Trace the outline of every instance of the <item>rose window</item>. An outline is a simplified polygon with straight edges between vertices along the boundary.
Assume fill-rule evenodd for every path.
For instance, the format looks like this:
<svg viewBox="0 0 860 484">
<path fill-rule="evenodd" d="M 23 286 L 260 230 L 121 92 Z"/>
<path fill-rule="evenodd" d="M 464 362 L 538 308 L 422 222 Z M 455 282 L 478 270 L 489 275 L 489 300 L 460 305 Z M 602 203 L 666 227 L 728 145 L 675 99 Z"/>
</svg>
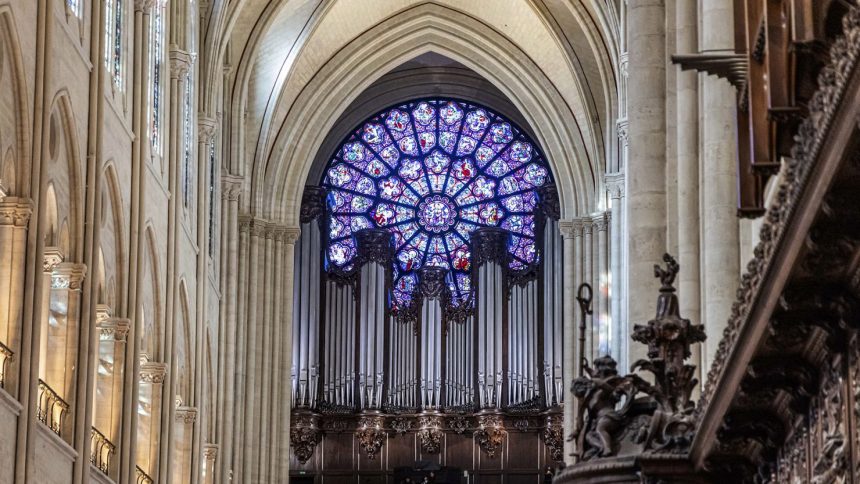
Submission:
<svg viewBox="0 0 860 484">
<path fill-rule="evenodd" d="M 329 238 L 326 259 L 328 270 L 349 271 L 358 252 L 354 233 L 367 228 L 385 228 L 392 233 L 394 249 L 394 306 L 408 306 L 418 282 L 417 270 L 425 266 L 437 266 L 448 270 L 447 282 L 455 304 L 470 300 L 471 263 L 470 234 L 479 227 L 499 227 L 509 232 L 508 250 L 509 270 L 523 271 L 538 262 L 535 235 L 535 208 L 538 202 L 537 188 L 551 182 L 548 168 L 536 145 L 510 121 L 484 107 L 455 100 L 435 99 L 407 103 L 382 112 L 366 121 L 341 144 L 326 169 L 323 185 L 328 190 Z"/>
</svg>

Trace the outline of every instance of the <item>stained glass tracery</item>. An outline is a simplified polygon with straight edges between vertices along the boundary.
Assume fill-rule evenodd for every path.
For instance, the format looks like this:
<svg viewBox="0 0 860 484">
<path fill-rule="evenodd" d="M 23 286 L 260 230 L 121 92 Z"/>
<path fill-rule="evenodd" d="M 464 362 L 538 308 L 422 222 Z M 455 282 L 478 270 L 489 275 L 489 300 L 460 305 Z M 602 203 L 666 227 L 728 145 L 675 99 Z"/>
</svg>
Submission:
<svg viewBox="0 0 860 484">
<path fill-rule="evenodd" d="M 508 247 L 510 270 L 522 270 L 539 261 L 535 238 L 535 208 L 538 202 L 537 188 L 551 182 L 549 169 L 535 144 L 510 121 L 482 106 L 450 99 L 432 99 L 407 103 L 384 111 L 366 121 L 343 142 L 328 164 L 323 182 L 328 191 L 329 237 L 326 259 L 329 270 L 350 271 L 357 253 L 354 233 L 367 228 L 386 228 L 391 232 L 395 249 L 393 303 L 395 307 L 408 307 L 418 282 L 418 269 L 425 266 L 438 266 L 449 270 L 447 282 L 456 305 L 468 301 L 471 290 L 471 256 L 469 243 L 471 233 L 479 227 L 499 227 L 511 232 Z"/>
</svg>

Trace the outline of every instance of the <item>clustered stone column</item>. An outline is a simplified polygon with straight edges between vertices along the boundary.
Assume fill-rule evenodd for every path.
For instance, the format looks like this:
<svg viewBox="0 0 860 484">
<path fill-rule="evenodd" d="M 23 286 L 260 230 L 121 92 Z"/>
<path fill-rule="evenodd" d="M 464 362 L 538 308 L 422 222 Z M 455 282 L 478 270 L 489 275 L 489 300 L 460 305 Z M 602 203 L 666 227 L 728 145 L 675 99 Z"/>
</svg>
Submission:
<svg viewBox="0 0 860 484">
<path fill-rule="evenodd" d="M 564 279 L 563 283 L 564 301 L 574 301 L 576 296 L 575 275 L 575 237 L 577 233 L 574 222 L 567 220 L 561 220 L 558 225 L 563 238 L 563 259 L 564 263 L 563 274 Z M 565 350 L 563 364 L 563 381 L 566 389 L 575 376 L 576 361 L 579 356 L 576 347 L 576 335 L 575 310 L 573 304 L 564 304 L 563 309 L 563 343 Z M 568 436 L 573 434 L 577 403 L 571 399 L 566 398 L 563 410 L 563 435 Z M 574 441 L 565 438 L 563 453 L 565 463 L 569 465 L 574 463 L 572 455 L 574 451 Z"/>
<path fill-rule="evenodd" d="M 123 383 L 127 337 L 131 323 L 128 319 L 112 317 L 107 307 L 98 307 L 96 318 L 96 326 L 98 338 L 96 366 L 95 397 L 93 404 L 93 427 L 103 433 L 114 445 L 120 432 L 123 392 Z M 102 361 L 107 363 L 102 365 Z"/>
<path fill-rule="evenodd" d="M 699 122 L 698 76 L 695 72 L 678 70 L 676 74 L 677 157 L 677 195 L 678 247 L 679 265 L 685 269 L 679 275 L 680 311 L 694 321 L 700 321 L 700 305 L 699 216 L 699 131 L 695 128 Z M 680 1 L 676 3 L 676 49 L 679 54 L 697 53 L 697 3 Z M 691 361 L 701 370 L 702 366 L 700 345 L 693 345 Z"/>
<path fill-rule="evenodd" d="M 232 467 L 231 457 L 233 453 L 235 424 L 238 419 L 234 418 L 237 374 L 237 299 L 233 297 L 222 297 L 220 301 L 219 354 L 224 356 L 218 360 L 218 394 L 217 427 L 218 441 L 222 443 L 220 450 L 221 458 L 218 463 L 220 467 L 219 476 L 228 476 Z M 236 294 L 239 280 L 239 222 L 238 217 L 241 188 L 241 178 L 230 175 L 221 175 L 221 270 L 221 295 Z"/>
<path fill-rule="evenodd" d="M 172 483 L 184 482 L 191 474 L 193 439 L 194 426 L 197 419 L 198 410 L 194 407 L 181 405 L 175 407 L 174 416 L 174 425 L 172 430 L 173 438 L 176 443 L 171 458 L 173 462 L 171 467 Z"/>
<path fill-rule="evenodd" d="M 624 218 L 624 173 L 612 173 L 605 176 L 605 185 L 611 202 L 610 233 L 610 266 L 613 277 L 609 287 L 610 293 L 610 312 L 612 320 L 612 342 L 611 349 L 613 358 L 618 361 L 622 368 L 626 367 L 626 352 L 628 337 L 626 330 L 626 319 L 623 313 L 624 306 L 623 302 L 624 292 L 622 273 L 622 261 L 625 248 L 625 240 L 622 230 Z"/>
<path fill-rule="evenodd" d="M 737 174 L 735 161 L 736 145 L 735 135 L 736 123 L 736 93 L 728 81 L 714 76 L 703 76 L 701 99 L 703 111 L 700 115 L 703 137 L 701 148 L 702 178 L 706 181 L 701 185 L 702 263 L 702 320 L 709 334 L 721 335 L 728 321 L 739 280 L 739 253 L 738 222 L 736 215 Z M 733 29 L 727 27 L 733 24 L 733 0 L 703 0 L 701 6 L 701 50 L 711 53 L 734 52 Z M 719 346 L 719 338 L 712 338 L 705 343 L 703 359 L 704 368 L 709 368 Z"/>
<path fill-rule="evenodd" d="M 227 401 L 235 410 L 237 417 L 232 433 L 240 440 L 224 451 L 224 460 L 234 460 L 224 466 L 225 475 L 233 474 L 235 479 L 245 482 L 279 482 L 288 480 L 288 456 L 281 454 L 289 449 L 289 406 L 291 391 L 289 378 L 291 354 L 294 246 L 299 234 L 299 228 L 286 227 L 254 217 L 242 216 L 238 219 L 239 241 L 237 303 L 237 360 L 236 379 L 233 392 L 227 394 Z M 228 324 L 232 312 L 228 307 Z"/>
<path fill-rule="evenodd" d="M 628 85 L 629 150 L 626 171 L 626 201 L 627 249 L 626 266 L 627 334 L 630 334 L 632 321 L 647 321 L 654 309 L 648 304 L 654 287 L 651 277 L 653 261 L 659 260 L 666 245 L 666 129 L 665 0 L 629 0 L 627 8 L 629 59 L 629 78 L 636 80 Z M 629 346 L 628 356 L 632 362 L 645 356 L 644 349 L 639 345 Z M 725 23 L 718 28 L 725 29 Z"/>
</svg>

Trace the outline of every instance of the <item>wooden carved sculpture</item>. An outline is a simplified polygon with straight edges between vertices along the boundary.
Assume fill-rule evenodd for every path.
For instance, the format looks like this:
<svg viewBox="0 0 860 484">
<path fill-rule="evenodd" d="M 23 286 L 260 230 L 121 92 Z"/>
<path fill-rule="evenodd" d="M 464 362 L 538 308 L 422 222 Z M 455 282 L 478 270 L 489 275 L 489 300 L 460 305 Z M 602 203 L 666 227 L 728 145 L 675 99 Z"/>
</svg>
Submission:
<svg viewBox="0 0 860 484">
<path fill-rule="evenodd" d="M 616 369 L 616 362 L 608 355 L 595 359 L 592 368 L 585 366 L 583 375 L 573 381 L 572 393 L 580 402 L 574 434 L 577 440 L 577 454 L 583 460 L 620 455 L 639 454 L 645 451 L 659 452 L 684 452 L 689 449 L 694 429 L 693 415 L 694 405 L 689 396 L 698 381 L 694 378 L 695 366 L 684 363 L 690 355 L 690 345 L 706 340 L 703 327 L 681 317 L 679 313 L 679 305 L 673 284 L 679 268 L 674 258 L 667 254 L 663 258 L 666 267 L 655 266 L 655 275 L 661 282 L 655 318 L 644 325 L 635 325 L 632 337 L 635 341 L 648 345 L 648 359 L 636 360 L 630 371 L 646 371 L 653 374 L 653 384 L 634 374 L 620 376 Z"/>
</svg>

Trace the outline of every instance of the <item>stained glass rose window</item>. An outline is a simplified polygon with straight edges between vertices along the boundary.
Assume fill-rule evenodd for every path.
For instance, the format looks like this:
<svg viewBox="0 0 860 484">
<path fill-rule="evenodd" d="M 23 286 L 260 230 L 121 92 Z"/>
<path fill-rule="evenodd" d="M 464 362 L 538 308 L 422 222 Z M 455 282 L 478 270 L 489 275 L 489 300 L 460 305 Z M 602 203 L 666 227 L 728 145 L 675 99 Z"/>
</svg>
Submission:
<svg viewBox="0 0 860 484">
<path fill-rule="evenodd" d="M 470 235 L 478 227 L 501 227 L 511 233 L 508 245 L 510 270 L 522 270 L 537 262 L 539 257 L 535 242 L 535 208 L 538 202 L 537 188 L 551 182 L 549 169 L 535 144 L 509 120 L 482 106 L 450 99 L 434 99 L 411 102 L 386 110 L 367 120 L 342 143 L 328 164 L 322 185 L 328 190 L 329 229 L 326 262 L 329 270 L 350 271 L 357 250 L 354 234 L 361 229 L 380 227 L 391 231 L 395 247 L 393 301 L 396 307 L 407 307 L 418 281 L 417 270 L 425 266 L 438 266 L 449 270 L 447 282 L 456 304 L 469 300 L 471 264 Z"/>
</svg>

